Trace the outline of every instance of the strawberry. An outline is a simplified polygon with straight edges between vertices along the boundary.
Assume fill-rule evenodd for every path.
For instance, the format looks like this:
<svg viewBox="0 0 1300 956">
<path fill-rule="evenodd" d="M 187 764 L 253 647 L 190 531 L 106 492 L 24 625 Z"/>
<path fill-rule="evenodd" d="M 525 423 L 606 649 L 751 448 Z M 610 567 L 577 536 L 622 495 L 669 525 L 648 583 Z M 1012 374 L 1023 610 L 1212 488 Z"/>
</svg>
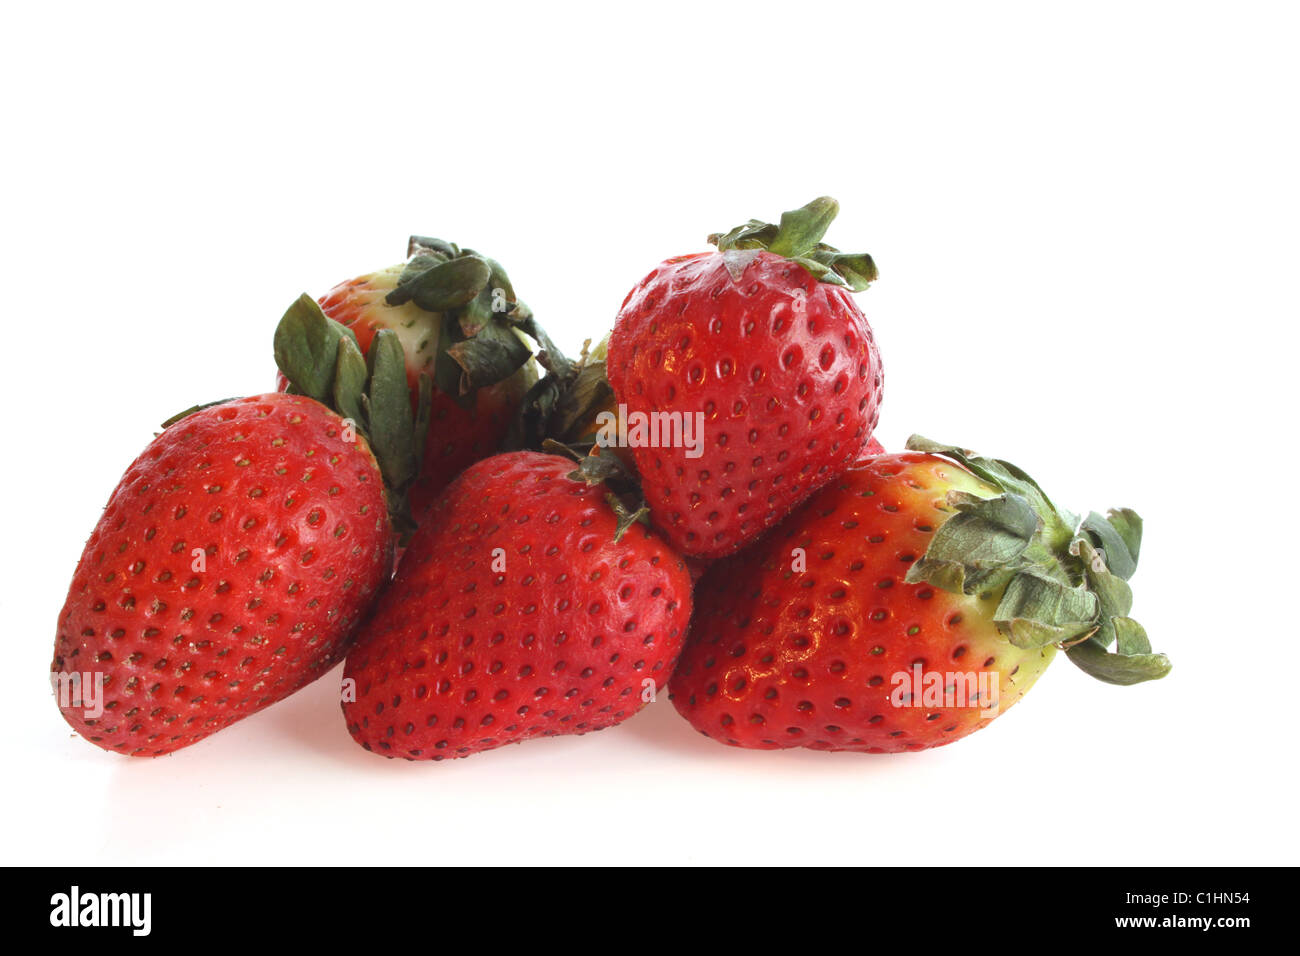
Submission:
<svg viewBox="0 0 1300 956">
<path fill-rule="evenodd" d="M 61 712 L 77 732 L 104 749 L 132 755 L 162 755 L 189 745 L 288 695 L 318 677 L 343 656 L 354 629 L 386 577 L 391 541 L 380 471 L 365 440 L 346 440 L 342 418 L 309 398 L 273 393 L 210 406 L 168 426 L 127 470 L 86 545 L 60 616 L 52 672 L 100 675 L 103 715 L 87 717 L 86 693 L 62 696 Z"/>
<path fill-rule="evenodd" d="M 124 474 L 83 551 L 59 619 L 52 669 L 61 711 L 76 731 L 106 750 L 153 757 L 183 748 L 287 696 L 324 673 L 346 653 L 360 621 L 390 573 L 393 545 L 391 513 L 403 515 L 402 493 L 413 477 L 418 456 L 400 345 L 391 331 L 375 339 L 367 365 L 345 330 L 308 313 L 284 338 L 304 383 L 332 397 L 351 420 L 312 398 L 275 392 L 187 411 L 171 420 Z"/>
<path fill-rule="evenodd" d="M 434 239 L 413 236 L 408 247 L 408 261 L 340 283 L 318 300 L 325 315 L 350 330 L 363 355 L 381 329 L 395 332 L 403 346 L 413 409 L 418 401 L 420 375 L 427 375 L 432 382 L 431 407 L 419 478 L 408 492 L 415 515 L 428 506 L 451 479 L 472 462 L 496 452 L 537 374 L 525 336 L 535 330 L 530 309 L 518 300 L 501 264 L 472 250 Z M 282 390 L 289 386 L 283 371 L 276 384 Z"/>
<path fill-rule="evenodd" d="M 1141 626 L 1127 616 L 1133 599 L 1126 579 L 1136 569 L 1141 520 L 1128 510 L 1079 519 L 1055 507 L 1032 479 L 1013 466 L 914 437 L 907 453 L 882 455 L 857 463 L 751 550 L 713 566 L 698 586 L 691 636 L 669 688 L 675 707 L 699 731 L 733 746 L 769 749 L 796 747 L 881 753 L 923 749 L 952 742 L 978 729 L 1025 694 L 1062 647 L 1075 663 L 1097 678 L 1121 684 L 1161 677 L 1170 669 L 1167 657 L 1153 653 Z"/>
<path fill-rule="evenodd" d="M 859 457 L 864 459 L 888 453 L 878 440 L 872 437 L 864 447 Z"/>
<path fill-rule="evenodd" d="M 555 455 L 523 451 L 498 455 L 471 466 L 452 483 L 416 533 L 395 578 L 345 664 L 343 710 L 350 733 L 367 750 L 412 760 L 467 756 L 534 737 L 584 733 L 615 725 L 638 711 L 666 681 L 683 643 L 691 609 L 690 578 L 682 559 L 642 523 L 627 523 L 608 502 L 605 488 L 584 478 L 570 461 Z"/>
<path fill-rule="evenodd" d="M 652 522 L 681 553 L 710 559 L 732 553 L 767 530 L 856 459 L 876 426 L 881 389 L 881 364 L 869 324 L 850 296 L 877 276 L 870 256 L 842 254 L 819 240 L 839 209 L 834 200 L 823 198 L 782 216 L 780 226 L 754 221 L 711 239 L 718 251 L 666 259 L 630 292 L 619 312 L 608 345 L 608 380 L 628 422 L 626 438 L 642 480 Z M 634 418 L 664 423 L 702 424 L 702 441 L 695 447 L 675 438 L 635 433 Z"/>
</svg>

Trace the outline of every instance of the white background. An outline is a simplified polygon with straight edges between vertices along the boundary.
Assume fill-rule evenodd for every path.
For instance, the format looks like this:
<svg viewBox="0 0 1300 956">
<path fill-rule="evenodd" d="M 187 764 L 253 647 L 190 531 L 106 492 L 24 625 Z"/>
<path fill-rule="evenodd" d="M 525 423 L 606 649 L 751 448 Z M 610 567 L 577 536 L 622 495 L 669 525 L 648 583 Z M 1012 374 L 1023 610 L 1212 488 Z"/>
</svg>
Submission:
<svg viewBox="0 0 1300 956">
<path fill-rule="evenodd" d="M 3 542 L 2 857 L 5 863 L 870 863 L 1220 864 L 1297 862 L 1294 545 L 1298 189 L 1296 15 L 1283 4 L 654 4 L 463 4 L 39 6 L 8 9 L 0 68 L 4 382 Z M 799 205 L 823 193 L 843 203 L 829 240 L 876 256 L 882 278 L 860 298 L 879 336 L 886 373 L 881 439 L 897 449 L 912 430 L 1009 458 L 1029 468 L 1058 499 L 1080 509 L 1132 505 L 1147 519 L 1135 614 L 1176 665 L 1166 681 L 1127 689 L 1098 684 L 1061 659 L 1026 700 L 987 729 L 949 748 L 908 756 L 736 751 L 702 738 L 665 699 L 619 728 L 430 765 L 381 760 L 352 743 L 337 707 L 338 674 L 192 748 L 167 758 L 126 760 L 75 738 L 56 712 L 46 678 L 58 612 L 80 550 L 119 476 L 166 416 L 193 403 L 270 389 L 273 324 L 293 297 L 400 259 L 410 231 L 451 238 L 501 258 L 522 294 L 564 347 L 606 331 L 627 289 L 664 257 L 703 249 L 707 233 Z"/>
</svg>

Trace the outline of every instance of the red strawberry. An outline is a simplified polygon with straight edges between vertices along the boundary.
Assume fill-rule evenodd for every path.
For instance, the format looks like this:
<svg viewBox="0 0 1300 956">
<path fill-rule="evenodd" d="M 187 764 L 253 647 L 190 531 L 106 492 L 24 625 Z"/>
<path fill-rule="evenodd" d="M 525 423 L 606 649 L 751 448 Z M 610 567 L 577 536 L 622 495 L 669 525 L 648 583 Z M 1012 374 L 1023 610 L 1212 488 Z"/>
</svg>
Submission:
<svg viewBox="0 0 1300 956">
<path fill-rule="evenodd" d="M 862 458 L 874 457 L 880 455 L 887 454 L 885 449 L 876 438 L 872 437 L 863 450 L 860 456 Z"/>
<path fill-rule="evenodd" d="M 107 750 L 154 756 L 182 748 L 292 693 L 326 671 L 347 651 L 359 621 L 391 573 L 393 517 L 406 515 L 405 491 L 417 473 L 419 431 L 411 408 L 401 348 L 394 332 L 379 332 L 364 360 L 348 330 L 327 320 L 305 295 L 288 311 L 275 336 L 296 387 L 314 397 L 279 393 L 228 401 L 177 415 L 126 472 L 86 546 L 60 617 L 52 668 L 64 716 L 77 731 Z"/>
<path fill-rule="evenodd" d="M 681 559 L 641 523 L 631 524 L 619 540 L 620 519 L 606 502 L 606 489 L 574 478 L 574 463 L 557 456 L 526 451 L 493 456 L 470 467 L 450 486 L 412 540 L 397 575 L 346 663 L 343 711 L 351 734 L 362 746 L 388 756 L 422 760 L 460 757 L 540 736 L 590 732 L 616 724 L 638 711 L 666 681 L 684 640 L 691 607 L 689 575 Z"/>
<path fill-rule="evenodd" d="M 522 399 L 537 377 L 528 344 L 520 335 L 533 329 L 529 307 L 516 300 L 513 288 L 500 264 L 477 253 L 439 240 L 414 237 L 409 247 L 410 261 L 340 283 L 318 301 L 326 316 L 351 330 L 362 353 L 366 354 L 377 331 L 395 331 L 403 347 L 413 407 L 418 400 L 420 375 L 428 375 L 432 383 L 431 409 L 419 478 L 408 493 L 416 515 L 431 503 L 451 479 L 471 463 L 496 452 L 512 423 Z M 276 383 L 282 391 L 288 384 L 283 372 Z"/>
<path fill-rule="evenodd" d="M 877 422 L 882 370 L 870 327 L 847 289 L 862 290 L 877 274 L 869 256 L 840 254 L 819 240 L 839 207 L 825 197 L 782 217 L 780 227 L 753 221 L 723 236 L 711 236 L 719 251 L 667 259 L 632 290 L 617 317 L 608 350 L 608 376 L 618 403 L 626 407 L 628 436 L 654 524 L 684 554 L 712 559 L 735 551 L 772 526 L 857 458 Z M 632 433 L 635 415 L 676 415 L 687 427 L 702 417 L 702 446 L 651 447 L 655 438 Z"/>
<path fill-rule="evenodd" d="M 1062 646 L 1080 667 L 1102 680 L 1123 684 L 1161 677 L 1170 669 L 1168 659 L 1152 652 L 1141 626 L 1127 616 L 1132 597 L 1125 579 L 1135 570 L 1142 524 L 1131 510 L 1079 519 L 1057 509 L 1030 478 L 1016 467 L 915 438 L 908 446 L 923 452 L 879 456 L 856 464 L 754 548 L 711 569 L 697 589 L 691 636 L 669 689 L 676 708 L 702 733 L 734 746 L 887 752 L 923 749 L 952 742 L 978 729 L 1028 691 Z"/>
<path fill-rule="evenodd" d="M 86 545 L 59 620 L 52 671 L 62 678 L 60 708 L 73 729 L 104 749 L 135 755 L 160 755 L 187 746 L 279 700 L 323 674 L 345 653 L 356 626 L 389 572 L 391 539 L 381 472 L 365 438 L 352 437 L 339 415 L 309 398 L 273 393 L 221 403 L 190 414 L 165 428 L 125 473 Z"/>
</svg>

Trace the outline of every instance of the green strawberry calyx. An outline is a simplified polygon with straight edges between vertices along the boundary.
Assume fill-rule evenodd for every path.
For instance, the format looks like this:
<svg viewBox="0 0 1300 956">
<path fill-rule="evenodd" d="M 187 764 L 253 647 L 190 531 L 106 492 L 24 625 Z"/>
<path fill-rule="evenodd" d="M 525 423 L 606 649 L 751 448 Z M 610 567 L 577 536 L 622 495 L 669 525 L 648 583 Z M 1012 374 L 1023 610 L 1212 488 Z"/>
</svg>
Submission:
<svg viewBox="0 0 1300 956">
<path fill-rule="evenodd" d="M 1107 683 L 1126 685 L 1164 677 L 1172 666 L 1166 655 L 1153 653 L 1145 629 L 1129 616 L 1134 598 L 1128 580 L 1136 570 L 1142 531 L 1142 519 L 1131 509 L 1112 510 L 1105 516 L 1092 512 L 1081 518 L 1056 506 L 1025 471 L 1005 461 L 981 457 L 970 451 L 912 435 L 906 449 L 950 458 L 1001 493 L 988 499 L 956 491 L 949 494 L 948 505 L 955 513 L 937 528 L 927 552 L 912 565 L 906 577 L 908 583 L 925 582 L 954 594 L 998 593 L 1002 595 L 994 616 L 999 633 L 1020 649 L 1056 645 L 1084 672 Z"/>
<path fill-rule="evenodd" d="M 477 390 L 505 380 L 527 364 L 534 355 L 533 342 L 540 351 L 538 358 L 557 351 L 529 308 L 518 296 L 502 264 L 480 253 L 440 239 L 412 235 L 408 244 L 408 260 L 394 288 L 384 297 L 387 304 L 395 307 L 409 303 L 440 318 L 438 352 L 434 362 L 433 377 L 436 388 L 469 409 L 474 405 Z"/>
<path fill-rule="evenodd" d="M 535 448 L 549 435 L 550 421 L 581 396 L 586 396 L 591 389 L 581 386 L 583 361 L 572 361 L 555 345 L 527 305 L 516 297 L 512 283 L 500 263 L 475 251 L 440 239 L 412 236 L 408 246 L 408 263 L 385 301 L 394 307 L 410 302 L 422 309 L 446 316 L 433 378 L 439 390 L 469 405 L 476 390 L 507 378 L 532 358 L 548 373 L 535 381 L 525 394 L 505 445 L 506 449 Z"/>
<path fill-rule="evenodd" d="M 848 287 L 856 292 L 862 291 L 879 276 L 872 256 L 864 253 L 843 253 L 821 240 L 839 211 L 839 203 L 831 197 L 819 197 L 802 207 L 783 213 L 779 225 L 752 219 L 726 233 L 714 233 L 707 240 L 726 256 L 730 255 L 741 273 L 746 262 L 741 252 L 763 250 L 790 259 L 803 267 L 821 282 Z M 737 268 L 732 268 L 733 275 L 737 275 Z"/>
</svg>

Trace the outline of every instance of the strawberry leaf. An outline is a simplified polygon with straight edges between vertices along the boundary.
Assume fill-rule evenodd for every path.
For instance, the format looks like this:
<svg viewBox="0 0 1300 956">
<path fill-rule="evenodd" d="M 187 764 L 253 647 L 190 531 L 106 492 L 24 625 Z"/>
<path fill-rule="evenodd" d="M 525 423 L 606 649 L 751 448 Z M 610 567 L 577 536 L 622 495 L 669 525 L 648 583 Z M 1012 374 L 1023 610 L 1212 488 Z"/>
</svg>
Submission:
<svg viewBox="0 0 1300 956">
<path fill-rule="evenodd" d="M 801 257 L 811 251 L 820 243 L 828 228 L 839 212 L 839 204 L 831 197 L 819 197 L 799 209 L 783 212 L 777 232 L 767 247 L 771 253 L 793 259 Z"/>
<path fill-rule="evenodd" d="M 355 346 L 355 335 L 344 326 L 327 318 L 316 301 L 304 293 L 287 310 L 276 328 L 273 345 L 275 359 L 279 368 L 300 393 L 328 404 L 336 368 L 338 344 L 343 337 L 351 338 Z"/>
<path fill-rule="evenodd" d="M 463 253 L 457 244 L 440 239 L 413 235 L 408 238 L 407 259 L 415 258 L 424 255 L 431 255 L 445 260 L 459 257 Z"/>
<path fill-rule="evenodd" d="M 716 246 L 722 252 L 737 250 L 752 250 L 767 249 L 777 236 L 779 226 L 751 219 L 746 224 L 734 228 L 725 234 L 715 233 L 708 236 L 708 242 Z"/>
<path fill-rule="evenodd" d="M 999 629 L 1014 646 L 1025 648 L 1065 642 L 1096 631 L 1099 599 L 1087 589 L 1069 587 L 1032 569 L 1027 569 L 1013 576 L 1006 588 L 994 616 Z"/>
<path fill-rule="evenodd" d="M 472 337 L 451 345 L 446 352 L 461 369 L 456 391 L 450 394 L 465 396 L 471 395 L 480 388 L 506 378 L 524 365 L 532 355 L 531 349 L 509 326 L 490 321 Z"/>
<path fill-rule="evenodd" d="M 351 419 L 363 434 L 369 434 L 369 424 L 364 415 L 360 399 L 365 392 L 368 375 L 366 362 L 354 340 L 345 336 L 339 341 L 335 374 L 332 389 L 334 409 L 345 418 Z"/>
<path fill-rule="evenodd" d="M 1149 639 L 1142 625 L 1131 618 L 1125 617 L 1116 617 L 1113 622 L 1117 635 L 1117 651 L 1120 655 L 1128 657 L 1147 655 L 1151 653 L 1152 649 Z"/>
<path fill-rule="evenodd" d="M 1131 549 L 1115 525 L 1095 512 L 1091 512 L 1081 524 L 1081 530 L 1088 533 L 1095 545 L 1101 549 L 1103 559 L 1110 572 L 1126 580 L 1132 577 L 1137 567 L 1136 549 Z"/>
<path fill-rule="evenodd" d="M 463 306 L 480 293 L 487 283 L 491 273 L 490 267 L 486 261 L 473 255 L 441 262 L 432 261 L 433 257 L 426 257 L 433 263 L 424 268 L 405 270 L 398 284 L 384 299 L 389 305 L 398 306 L 410 301 L 426 311 L 443 312 Z"/>
<path fill-rule="evenodd" d="M 840 253 L 834 255 L 830 263 L 831 268 L 844 279 L 845 283 L 855 292 L 863 291 L 878 278 L 878 271 L 873 259 L 869 254 L 850 254 Z"/>
<path fill-rule="evenodd" d="M 1129 685 L 1165 677 L 1173 666 L 1165 654 L 1142 653 L 1129 655 L 1109 652 L 1096 641 L 1090 639 L 1067 649 L 1066 653 L 1070 660 L 1091 676 L 1105 682 L 1120 685 Z"/>
<path fill-rule="evenodd" d="M 807 257 L 791 257 L 791 261 L 801 266 L 819 281 L 834 285 L 845 285 L 844 280 L 832 270 L 829 264 Z"/>
<path fill-rule="evenodd" d="M 497 261 L 487 257 L 483 257 L 489 266 L 490 274 L 486 290 L 493 299 L 499 299 L 510 306 L 517 304 L 513 286 L 503 266 Z M 511 311 L 507 307 L 504 311 Z"/>
<path fill-rule="evenodd" d="M 386 477 L 395 489 L 404 490 L 416 476 L 418 463 L 415 456 L 411 399 L 406 377 L 404 354 L 396 332 L 382 329 L 373 339 L 367 353 L 370 386 L 367 394 L 368 402 L 371 446 Z"/>
<path fill-rule="evenodd" d="M 945 590 L 974 593 L 987 581 L 991 573 L 1014 567 L 1031 543 L 1039 527 L 1039 518 L 1027 500 L 1021 495 L 1006 494 L 996 498 L 982 499 L 968 495 L 954 495 L 948 501 L 958 512 L 939 526 L 925 555 L 911 566 L 905 580 L 909 583 L 928 582 Z"/>
</svg>

